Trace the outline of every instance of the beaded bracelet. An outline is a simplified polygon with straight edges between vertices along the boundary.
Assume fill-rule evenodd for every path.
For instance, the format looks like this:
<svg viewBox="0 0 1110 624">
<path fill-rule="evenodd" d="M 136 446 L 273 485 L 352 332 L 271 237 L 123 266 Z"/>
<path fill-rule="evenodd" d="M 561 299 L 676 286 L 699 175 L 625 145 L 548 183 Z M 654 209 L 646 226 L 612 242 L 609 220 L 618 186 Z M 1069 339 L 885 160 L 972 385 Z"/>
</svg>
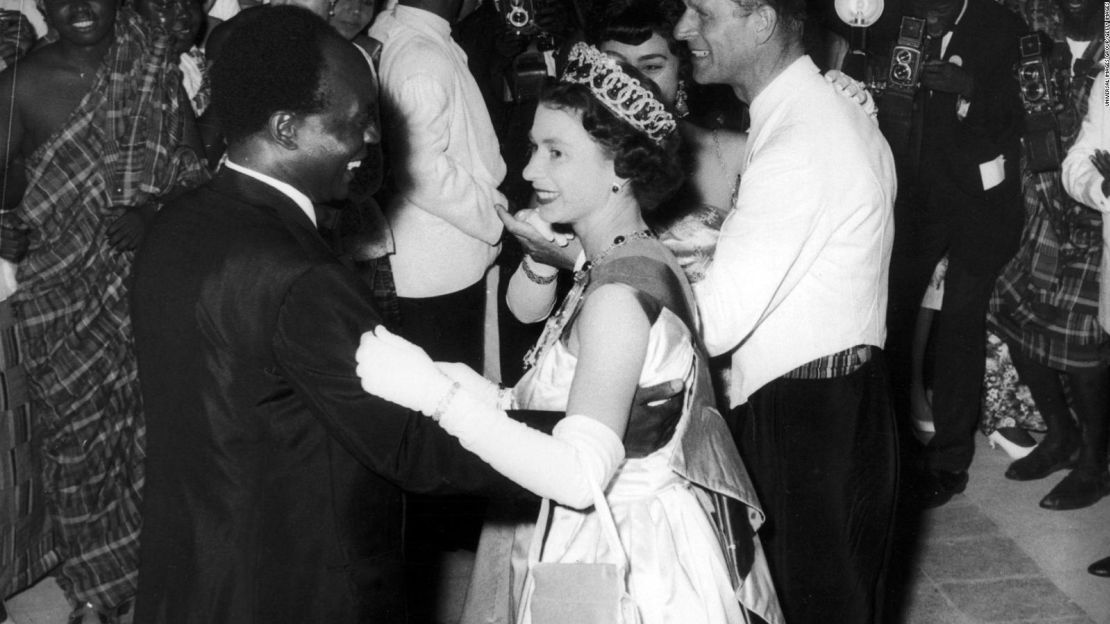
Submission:
<svg viewBox="0 0 1110 624">
<path fill-rule="evenodd" d="M 451 402 L 461 387 L 461 383 L 454 381 L 448 390 L 444 393 L 430 417 L 434 420 L 438 422 L 449 407 Z"/>
<path fill-rule="evenodd" d="M 520 266 L 526 276 L 530 281 L 539 285 L 546 285 L 555 281 L 557 277 L 557 272 L 547 276 L 542 276 L 531 270 L 528 266 L 528 256 L 525 256 L 521 261 Z"/>
</svg>

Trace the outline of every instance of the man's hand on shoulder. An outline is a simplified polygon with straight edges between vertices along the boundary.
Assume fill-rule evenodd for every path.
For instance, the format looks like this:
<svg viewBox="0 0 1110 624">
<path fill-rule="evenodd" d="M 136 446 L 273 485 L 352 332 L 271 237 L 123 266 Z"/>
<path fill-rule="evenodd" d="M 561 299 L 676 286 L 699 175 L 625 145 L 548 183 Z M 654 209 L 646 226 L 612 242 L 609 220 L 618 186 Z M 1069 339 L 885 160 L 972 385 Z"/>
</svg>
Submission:
<svg viewBox="0 0 1110 624">
<path fill-rule="evenodd" d="M 666 444 L 672 436 L 682 415 L 685 399 L 685 388 L 683 380 L 675 379 L 647 387 L 638 387 L 634 397 L 623 441 L 627 457 L 633 458 L 644 457 Z"/>
<path fill-rule="evenodd" d="M 111 246 L 118 251 L 133 251 L 139 247 L 154 217 L 157 213 L 159 205 L 153 201 L 139 206 L 128 207 L 124 213 L 109 225 L 106 232 Z"/>
</svg>

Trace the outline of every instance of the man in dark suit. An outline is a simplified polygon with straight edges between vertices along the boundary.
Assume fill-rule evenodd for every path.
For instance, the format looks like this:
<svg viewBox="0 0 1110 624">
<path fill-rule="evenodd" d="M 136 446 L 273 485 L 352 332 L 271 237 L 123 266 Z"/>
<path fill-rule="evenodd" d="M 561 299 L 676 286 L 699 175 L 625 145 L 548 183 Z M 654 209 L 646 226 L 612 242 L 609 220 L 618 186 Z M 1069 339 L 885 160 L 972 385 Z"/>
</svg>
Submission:
<svg viewBox="0 0 1110 624">
<path fill-rule="evenodd" d="M 920 491 L 926 506 L 940 505 L 965 488 L 974 448 L 974 431 L 979 419 L 985 355 L 985 321 L 989 297 L 998 272 L 1016 250 L 1023 219 L 1018 172 L 1023 115 L 1014 69 L 1025 24 L 1014 13 L 990 0 L 911 0 L 909 6 L 914 15 L 925 19 L 928 37 L 920 88 L 916 95 L 917 116 L 908 149 L 899 155 L 899 195 L 896 207 L 896 229 L 891 281 L 889 346 L 904 375 L 894 375 L 895 382 L 903 391 L 908 385 L 908 354 L 914 319 L 933 268 L 947 253 L 948 262 L 942 311 L 935 332 L 933 415 L 936 432 L 925 454 L 926 479 Z"/>
<path fill-rule="evenodd" d="M 132 304 L 137 350 L 147 422 L 147 464 L 137 622 L 231 624 L 405 622 L 401 578 L 401 491 L 514 493 L 518 490 L 460 447 L 428 419 L 363 392 L 355 372 L 354 354 L 361 334 L 379 324 L 369 288 L 334 256 L 314 227 L 314 202 L 344 197 L 354 167 L 379 136 L 374 82 L 367 61 L 323 21 L 300 8 L 277 6 L 237 30 L 212 70 L 214 107 L 228 139 L 227 162 L 214 180 L 165 206 L 136 258 Z"/>
</svg>

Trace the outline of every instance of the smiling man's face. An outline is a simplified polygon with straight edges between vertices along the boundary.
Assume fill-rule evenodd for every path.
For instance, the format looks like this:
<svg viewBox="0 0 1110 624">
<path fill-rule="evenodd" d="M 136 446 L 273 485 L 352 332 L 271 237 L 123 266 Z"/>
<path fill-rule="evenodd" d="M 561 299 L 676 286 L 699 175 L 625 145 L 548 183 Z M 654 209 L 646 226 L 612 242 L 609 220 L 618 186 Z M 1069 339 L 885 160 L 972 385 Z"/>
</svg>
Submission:
<svg viewBox="0 0 1110 624">
<path fill-rule="evenodd" d="M 44 5 L 44 15 L 47 21 L 57 32 L 61 40 L 80 46 L 92 46 L 106 43 L 107 39 L 113 36 L 118 0 L 45 0 Z"/>
<path fill-rule="evenodd" d="M 1100 12 L 1103 3 L 1092 0 L 1057 0 L 1057 5 L 1065 25 L 1081 32 L 1096 31 L 1101 21 L 1102 16 Z"/>
<path fill-rule="evenodd" d="M 699 84 L 726 84 L 738 87 L 736 83 L 744 74 L 744 67 L 754 62 L 754 52 L 757 40 L 751 17 L 758 3 L 745 0 L 746 4 L 737 3 L 732 0 L 685 0 L 686 9 L 675 29 L 675 37 L 687 44 L 691 51 L 693 77 Z"/>
</svg>

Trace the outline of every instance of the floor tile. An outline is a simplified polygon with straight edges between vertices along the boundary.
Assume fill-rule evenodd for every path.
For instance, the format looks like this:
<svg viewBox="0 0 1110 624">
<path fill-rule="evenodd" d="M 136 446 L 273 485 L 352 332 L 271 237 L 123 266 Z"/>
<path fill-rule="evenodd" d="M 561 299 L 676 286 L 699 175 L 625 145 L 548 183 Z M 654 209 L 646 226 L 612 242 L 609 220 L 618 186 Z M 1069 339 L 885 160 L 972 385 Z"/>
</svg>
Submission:
<svg viewBox="0 0 1110 624">
<path fill-rule="evenodd" d="M 975 621 L 988 622 L 1008 622 L 1025 620 L 1044 621 L 1051 618 L 1074 617 L 1084 617 L 1084 612 L 1053 584 L 1044 578 L 1013 578 L 989 581 L 941 583 L 941 589 L 957 608 Z"/>
<path fill-rule="evenodd" d="M 929 543 L 922 554 L 921 567 L 928 576 L 939 582 L 954 580 L 977 580 L 1039 575 L 1040 571 L 1032 559 L 1010 539 L 997 533 L 966 539 L 954 539 L 940 540 Z"/>
<path fill-rule="evenodd" d="M 977 537 L 993 534 L 998 534 L 1000 528 L 974 504 L 967 503 L 960 505 L 946 505 L 930 511 L 926 516 L 925 521 L 932 527 L 926 539 L 931 540 L 947 540 Z"/>
<path fill-rule="evenodd" d="M 905 611 L 901 620 L 905 624 L 970 624 L 970 620 L 957 609 L 940 590 L 939 588 L 930 582 L 922 582 L 913 586 L 908 597 Z"/>
</svg>

